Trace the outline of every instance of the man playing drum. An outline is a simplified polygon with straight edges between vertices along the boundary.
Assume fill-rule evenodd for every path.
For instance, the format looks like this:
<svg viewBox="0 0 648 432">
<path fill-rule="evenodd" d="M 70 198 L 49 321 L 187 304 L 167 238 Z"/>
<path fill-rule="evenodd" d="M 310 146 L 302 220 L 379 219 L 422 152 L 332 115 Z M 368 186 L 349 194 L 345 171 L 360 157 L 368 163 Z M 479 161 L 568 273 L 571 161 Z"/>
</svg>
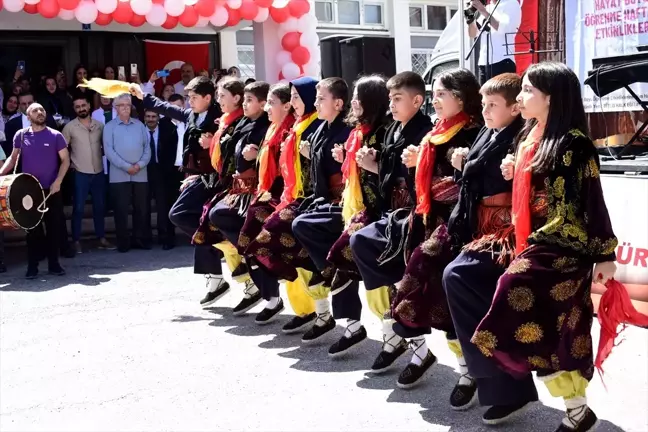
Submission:
<svg viewBox="0 0 648 432">
<path fill-rule="evenodd" d="M 28 260 L 27 279 L 37 278 L 39 258 L 43 249 L 47 251 L 49 274 L 60 275 L 66 274 L 59 262 L 59 249 L 63 212 L 63 204 L 60 192 L 61 184 L 70 164 L 69 155 L 64 137 L 61 133 L 45 125 L 46 117 L 45 109 L 39 104 L 33 103 L 28 108 L 26 114 L 31 123 L 30 127 L 20 130 L 15 134 L 13 142 L 13 151 L 0 170 L 0 177 L 9 174 L 18 162 L 19 156 L 22 163 L 22 172 L 36 177 L 43 188 L 47 198 L 45 206 L 49 210 L 44 214 L 45 234 L 42 223 L 27 233 Z"/>
</svg>

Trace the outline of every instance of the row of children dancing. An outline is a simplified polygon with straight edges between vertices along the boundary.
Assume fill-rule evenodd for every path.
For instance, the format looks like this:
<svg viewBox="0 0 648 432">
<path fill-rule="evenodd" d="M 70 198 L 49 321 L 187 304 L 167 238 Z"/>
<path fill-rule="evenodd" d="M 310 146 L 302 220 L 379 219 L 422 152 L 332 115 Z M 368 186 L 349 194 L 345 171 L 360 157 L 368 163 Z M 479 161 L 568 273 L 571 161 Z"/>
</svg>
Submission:
<svg viewBox="0 0 648 432">
<path fill-rule="evenodd" d="M 515 73 L 496 76 L 480 87 L 472 72 L 460 69 L 441 73 L 433 84 L 434 122 L 420 110 L 426 96 L 424 80 L 413 72 L 401 72 L 387 81 L 379 76 L 362 77 L 355 83 L 347 112 L 348 86 L 341 78 L 316 79 L 305 77 L 271 87 L 260 81 L 245 86 L 234 78 L 221 80 L 216 91 L 223 115 L 216 120 L 208 81 L 197 78 L 187 86 L 192 112 L 181 112 L 189 120 L 185 140 L 185 168 L 190 174 L 170 215 L 172 221 L 192 236 L 195 247 L 195 272 L 207 275 L 208 292 L 200 304 L 210 306 L 231 288 L 222 276 L 221 253 L 237 281 L 244 283 L 243 297 L 232 313 L 240 316 L 264 300 L 266 305 L 254 318 L 259 325 L 270 323 L 285 309 L 278 284 L 286 282 L 288 299 L 295 314 L 283 327 L 283 333 L 303 332 L 302 343 L 314 343 L 334 329 L 338 319 L 346 319 L 345 334 L 328 348 L 331 358 L 345 355 L 368 337 L 361 319 L 360 281 L 364 282 L 369 308 L 382 320 L 383 344 L 370 370 L 377 375 L 390 369 L 400 356 L 410 353 L 411 359 L 396 381 L 400 388 L 411 388 L 424 380 L 438 360 L 424 339 L 434 328 L 446 333 L 449 348 L 456 356 L 461 375 L 449 398 L 452 409 L 467 410 L 477 401 L 488 407 L 482 421 L 490 426 L 510 420 L 539 398 L 531 374 L 534 370 L 554 396 L 565 398 L 566 416 L 556 431 L 590 431 L 599 420 L 587 404 L 586 389 L 593 374 L 591 282 L 594 274 L 600 283 L 614 277 L 616 242 L 600 186 L 598 156 L 588 134 L 578 78 L 564 64 L 546 62 L 531 66 L 521 80 Z M 131 92 L 166 115 L 180 117 L 181 110 L 139 92 L 135 86 Z"/>
</svg>

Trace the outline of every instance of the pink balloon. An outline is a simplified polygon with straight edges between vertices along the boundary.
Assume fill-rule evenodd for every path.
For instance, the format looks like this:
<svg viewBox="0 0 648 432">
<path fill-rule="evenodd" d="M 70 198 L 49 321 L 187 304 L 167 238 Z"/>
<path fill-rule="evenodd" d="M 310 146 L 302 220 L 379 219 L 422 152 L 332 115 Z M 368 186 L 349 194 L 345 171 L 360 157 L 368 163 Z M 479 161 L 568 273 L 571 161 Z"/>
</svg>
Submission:
<svg viewBox="0 0 648 432">
<path fill-rule="evenodd" d="M 215 13 L 216 7 L 216 2 L 213 0 L 199 0 L 194 8 L 199 15 L 205 17 L 211 17 Z"/>
<path fill-rule="evenodd" d="M 310 11 L 310 5 L 308 0 L 291 0 L 288 5 L 289 12 L 293 17 L 298 18 L 306 14 Z"/>
<path fill-rule="evenodd" d="M 247 20 L 253 20 L 257 15 L 259 8 L 253 0 L 243 0 L 243 1 L 239 9 L 240 14 L 242 19 Z"/>
</svg>

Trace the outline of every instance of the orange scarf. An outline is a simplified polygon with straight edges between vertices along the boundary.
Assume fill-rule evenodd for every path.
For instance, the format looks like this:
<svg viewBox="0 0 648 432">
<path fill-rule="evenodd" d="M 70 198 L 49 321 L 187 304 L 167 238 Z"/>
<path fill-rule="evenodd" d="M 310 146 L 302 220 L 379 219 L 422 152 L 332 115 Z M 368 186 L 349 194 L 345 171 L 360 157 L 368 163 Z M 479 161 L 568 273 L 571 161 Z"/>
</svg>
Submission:
<svg viewBox="0 0 648 432">
<path fill-rule="evenodd" d="M 365 124 L 363 125 L 358 125 L 350 134 L 345 144 L 346 155 L 342 167 L 343 180 L 345 183 L 345 187 L 342 197 L 342 213 L 345 223 L 349 222 L 353 216 L 365 209 L 360 181 L 360 174 L 356 160 L 357 151 L 362 147 L 364 137 L 371 131 L 371 125 Z"/>
<path fill-rule="evenodd" d="M 421 140 L 418 156 L 415 177 L 415 186 L 417 197 L 416 214 L 426 215 L 431 211 L 432 195 L 432 181 L 436 155 L 436 145 L 445 144 L 457 134 L 469 121 L 469 117 L 465 112 L 461 112 L 451 118 L 438 121 L 430 132 Z"/>
<path fill-rule="evenodd" d="M 538 126 L 535 126 L 526 138 L 520 145 L 516 157 L 513 182 L 512 199 L 512 218 L 515 229 L 516 245 L 516 254 L 521 253 L 527 246 L 528 237 L 531 233 L 531 209 L 532 187 L 532 171 L 530 166 L 532 160 L 535 155 L 540 143 L 542 131 Z"/>
<path fill-rule="evenodd" d="M 284 189 L 282 193 L 280 202 L 277 207 L 277 210 L 281 210 L 303 194 L 303 187 L 300 156 L 299 157 L 301 137 L 304 132 L 317 118 L 317 112 L 300 117 L 295 123 L 289 135 L 286 140 L 284 150 L 281 154 L 279 160 L 281 174 L 284 179 Z"/>
<path fill-rule="evenodd" d="M 278 174 L 277 160 L 275 156 L 279 150 L 280 143 L 285 135 L 295 122 L 294 116 L 289 114 L 285 118 L 281 124 L 273 123 L 267 131 L 258 156 L 259 164 L 259 181 L 258 192 L 268 192 L 272 186 Z"/>
<path fill-rule="evenodd" d="M 219 120 L 219 126 L 210 144 L 210 150 L 211 162 L 213 167 L 217 173 L 221 173 L 222 168 L 221 145 L 221 141 L 223 133 L 237 120 L 243 116 L 243 112 L 242 108 L 240 108 L 230 113 L 226 113 L 221 116 Z"/>
</svg>

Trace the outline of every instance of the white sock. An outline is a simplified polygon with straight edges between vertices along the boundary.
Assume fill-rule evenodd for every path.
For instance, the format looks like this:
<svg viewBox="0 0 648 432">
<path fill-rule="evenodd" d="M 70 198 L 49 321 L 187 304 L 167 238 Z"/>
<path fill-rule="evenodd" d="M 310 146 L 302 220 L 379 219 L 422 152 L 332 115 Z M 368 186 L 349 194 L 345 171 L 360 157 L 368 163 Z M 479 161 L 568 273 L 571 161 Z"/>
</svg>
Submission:
<svg viewBox="0 0 648 432">
<path fill-rule="evenodd" d="M 280 297 L 272 297 L 267 303 L 265 307 L 267 309 L 273 309 L 277 307 L 279 305 Z"/>
<path fill-rule="evenodd" d="M 571 428 L 576 428 L 585 415 L 587 411 L 587 397 L 576 397 L 574 398 L 564 400 L 567 410 L 567 414 L 562 423 Z"/>
<path fill-rule="evenodd" d="M 347 322 L 347 327 L 344 334 L 344 337 L 349 338 L 350 338 L 354 335 L 353 334 L 360 330 L 362 326 L 361 322 L 358 320 L 348 319 Z"/>
<path fill-rule="evenodd" d="M 458 385 L 471 385 L 473 381 L 471 376 L 468 371 L 467 365 L 464 357 L 458 357 L 459 370 L 461 375 L 461 376 L 459 380 Z"/>
<path fill-rule="evenodd" d="M 216 275 L 210 274 L 206 276 L 208 281 L 208 290 L 211 294 L 211 292 L 215 292 L 223 282 L 223 279 L 222 275 Z"/>
<path fill-rule="evenodd" d="M 251 279 L 248 279 L 245 283 L 244 294 L 244 298 L 249 298 L 255 295 L 259 292 L 258 288 Z"/>
<path fill-rule="evenodd" d="M 331 318 L 330 308 L 330 304 L 328 298 L 316 300 L 315 305 L 317 316 L 315 323 L 315 325 L 322 326 Z"/>
<path fill-rule="evenodd" d="M 382 350 L 392 354 L 395 350 L 402 341 L 404 339 L 394 333 L 393 329 L 393 325 L 396 320 L 390 319 L 383 319 L 383 345 Z"/>
<path fill-rule="evenodd" d="M 411 362 L 416 365 L 421 365 L 423 361 L 427 355 L 429 350 L 427 346 L 425 337 L 421 336 L 410 340 L 411 347 L 413 351 L 413 354 Z"/>
</svg>

